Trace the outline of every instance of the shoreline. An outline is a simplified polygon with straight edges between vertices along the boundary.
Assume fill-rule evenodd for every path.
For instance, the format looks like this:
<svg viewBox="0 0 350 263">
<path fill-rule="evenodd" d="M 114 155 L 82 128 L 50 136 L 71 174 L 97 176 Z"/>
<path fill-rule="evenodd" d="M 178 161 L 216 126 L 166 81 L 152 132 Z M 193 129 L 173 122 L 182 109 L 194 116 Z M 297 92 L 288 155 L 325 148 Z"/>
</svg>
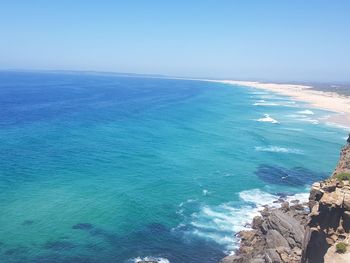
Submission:
<svg viewBox="0 0 350 263">
<path fill-rule="evenodd" d="M 346 128 L 350 128 L 350 97 L 343 95 L 337 93 L 333 91 L 323 91 L 315 90 L 313 87 L 304 85 L 290 84 L 263 83 L 259 82 L 249 81 L 221 80 L 205 80 L 208 81 L 226 84 L 243 86 L 248 87 L 270 91 L 283 95 L 288 96 L 298 101 L 309 103 L 311 107 L 326 110 L 335 113 L 335 114 L 321 120 L 326 123 L 333 124 Z"/>
<path fill-rule="evenodd" d="M 307 201 L 296 198 L 296 200 L 282 200 L 280 207 L 272 206 L 266 206 L 259 216 L 254 217 L 251 223 L 251 229 L 241 231 L 237 234 L 240 238 L 240 246 L 236 253 L 222 259 L 219 263 L 269 263 L 273 262 L 280 263 L 309 263 L 314 262 L 335 263 L 333 262 L 344 263 L 350 261 L 350 238 L 350 178 L 343 175 L 350 174 L 350 136 L 346 145 L 342 148 L 339 159 L 334 171 L 329 178 L 313 183 L 311 187 Z M 337 248 L 340 243 L 343 248 Z"/>
</svg>

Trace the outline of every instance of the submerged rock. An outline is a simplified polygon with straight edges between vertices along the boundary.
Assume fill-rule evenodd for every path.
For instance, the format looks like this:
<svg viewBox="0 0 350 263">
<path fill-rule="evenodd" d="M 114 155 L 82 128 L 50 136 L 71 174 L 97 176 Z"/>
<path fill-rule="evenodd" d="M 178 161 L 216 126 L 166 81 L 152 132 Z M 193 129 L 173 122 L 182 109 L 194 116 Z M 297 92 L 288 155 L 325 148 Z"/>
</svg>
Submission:
<svg viewBox="0 0 350 263">
<path fill-rule="evenodd" d="M 74 229 L 89 230 L 93 228 L 93 225 L 89 223 L 79 223 L 71 227 Z"/>
</svg>

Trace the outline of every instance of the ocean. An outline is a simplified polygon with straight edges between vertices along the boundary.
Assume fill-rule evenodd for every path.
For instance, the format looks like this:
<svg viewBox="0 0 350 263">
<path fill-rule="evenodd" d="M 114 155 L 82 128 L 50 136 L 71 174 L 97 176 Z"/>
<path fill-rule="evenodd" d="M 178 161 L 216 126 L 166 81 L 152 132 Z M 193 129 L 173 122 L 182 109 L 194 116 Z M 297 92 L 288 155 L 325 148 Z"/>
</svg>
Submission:
<svg viewBox="0 0 350 263">
<path fill-rule="evenodd" d="M 120 263 L 137 262 L 143 259 L 167 263 L 214 263 L 237 248 L 238 240 L 235 234 L 245 228 L 263 205 L 272 204 L 280 197 L 294 196 L 304 198 L 312 182 L 329 176 L 336 164 L 341 147 L 345 142 L 346 130 L 325 124 L 321 118 L 332 113 L 312 108 L 308 105 L 277 94 L 257 89 L 204 81 L 95 74 L 44 72 L 10 72 L 2 71 L 0 78 L 0 262 L 9 263 L 75 262 Z"/>
</svg>

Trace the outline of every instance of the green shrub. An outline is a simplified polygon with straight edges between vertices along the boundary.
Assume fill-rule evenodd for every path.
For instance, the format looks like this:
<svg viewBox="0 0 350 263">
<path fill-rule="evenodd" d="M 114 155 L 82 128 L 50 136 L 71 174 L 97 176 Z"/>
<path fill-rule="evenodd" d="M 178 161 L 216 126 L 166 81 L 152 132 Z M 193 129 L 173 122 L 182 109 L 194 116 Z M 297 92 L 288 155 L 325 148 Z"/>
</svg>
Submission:
<svg viewBox="0 0 350 263">
<path fill-rule="evenodd" d="M 344 181 L 345 180 L 350 181 L 350 173 L 341 173 L 337 175 L 336 174 L 336 178 L 340 181 Z"/>
<path fill-rule="evenodd" d="M 339 253 L 345 253 L 347 250 L 347 245 L 343 242 L 341 242 L 337 244 L 336 247 L 336 251 Z"/>
</svg>

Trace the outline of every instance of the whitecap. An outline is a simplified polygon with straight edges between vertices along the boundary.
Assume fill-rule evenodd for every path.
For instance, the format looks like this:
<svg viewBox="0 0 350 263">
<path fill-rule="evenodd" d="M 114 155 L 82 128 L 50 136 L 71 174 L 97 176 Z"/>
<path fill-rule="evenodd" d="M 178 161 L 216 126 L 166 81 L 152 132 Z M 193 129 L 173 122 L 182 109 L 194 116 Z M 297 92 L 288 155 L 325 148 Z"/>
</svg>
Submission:
<svg viewBox="0 0 350 263">
<path fill-rule="evenodd" d="M 308 115 L 314 115 L 314 112 L 310 110 L 301 110 L 303 111 L 298 111 L 299 114 Z"/>
<path fill-rule="evenodd" d="M 165 258 L 157 257 L 148 256 L 143 258 L 139 257 L 138 257 L 132 260 L 132 262 L 139 263 L 137 262 L 148 261 L 154 261 L 158 263 L 170 263 L 170 261 L 169 260 Z"/>
<path fill-rule="evenodd" d="M 303 193 L 298 193 L 294 195 L 290 196 L 287 196 L 285 200 L 289 202 L 294 201 L 292 200 L 297 200 L 302 203 L 305 203 L 309 201 L 309 193 L 307 192 Z"/>
<path fill-rule="evenodd" d="M 271 117 L 270 116 L 269 114 L 264 114 L 264 118 L 260 118 L 256 121 L 263 122 L 269 122 L 275 124 L 279 124 L 279 122 Z"/>
<path fill-rule="evenodd" d="M 206 189 L 203 189 L 202 194 L 203 196 L 207 196 L 210 192 Z"/>
<path fill-rule="evenodd" d="M 290 114 L 288 115 L 287 116 L 287 117 L 297 119 L 299 121 L 303 121 L 308 122 L 314 124 L 319 124 L 319 120 L 315 119 L 313 119 L 309 118 L 310 115 L 294 114 Z"/>
<path fill-rule="evenodd" d="M 304 131 L 304 129 L 300 128 L 284 128 L 282 129 L 293 131 Z"/>
<path fill-rule="evenodd" d="M 307 119 L 303 119 L 303 121 L 309 122 L 316 125 L 319 124 L 319 120 L 306 118 Z"/>
<path fill-rule="evenodd" d="M 268 102 L 264 100 L 260 100 L 256 102 L 252 105 L 257 106 L 279 106 L 279 104 L 271 102 Z"/>
<path fill-rule="evenodd" d="M 276 146 L 271 146 L 265 147 L 257 146 L 256 148 L 255 146 L 255 151 L 266 152 L 283 153 L 299 154 L 303 154 L 303 151 L 299 150 L 300 149 L 288 148 Z"/>
</svg>

